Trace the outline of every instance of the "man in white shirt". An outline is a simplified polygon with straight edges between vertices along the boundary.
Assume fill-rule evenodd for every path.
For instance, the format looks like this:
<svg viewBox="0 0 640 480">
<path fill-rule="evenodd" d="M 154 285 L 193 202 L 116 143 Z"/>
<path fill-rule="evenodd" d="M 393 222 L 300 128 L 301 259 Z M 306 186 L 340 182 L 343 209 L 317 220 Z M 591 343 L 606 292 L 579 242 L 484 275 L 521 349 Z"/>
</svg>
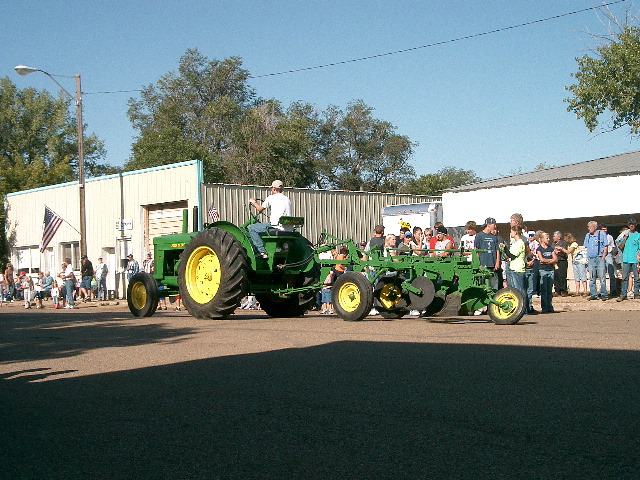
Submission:
<svg viewBox="0 0 640 480">
<path fill-rule="evenodd" d="M 258 223 L 247 226 L 252 241 L 262 258 L 267 259 L 268 257 L 262 240 L 259 234 L 267 232 L 269 228 L 275 228 L 281 230 L 286 230 L 280 223 L 280 216 L 291 216 L 291 202 L 289 198 L 282 193 L 283 189 L 283 182 L 279 180 L 274 180 L 271 186 L 271 193 L 264 201 L 261 206 L 254 198 L 249 199 L 249 203 L 254 206 L 260 214 L 266 209 L 270 209 L 269 223 Z"/>
<path fill-rule="evenodd" d="M 64 281 L 66 292 L 66 297 L 67 305 L 63 308 L 70 309 L 75 309 L 74 300 L 75 278 L 74 270 L 70 258 L 65 258 L 65 270 L 62 275 Z"/>
<path fill-rule="evenodd" d="M 108 268 L 101 257 L 97 259 L 99 263 L 96 265 L 95 272 L 95 278 L 97 282 L 98 290 L 98 300 L 106 301 L 107 297 L 106 281 L 108 272 Z"/>
</svg>

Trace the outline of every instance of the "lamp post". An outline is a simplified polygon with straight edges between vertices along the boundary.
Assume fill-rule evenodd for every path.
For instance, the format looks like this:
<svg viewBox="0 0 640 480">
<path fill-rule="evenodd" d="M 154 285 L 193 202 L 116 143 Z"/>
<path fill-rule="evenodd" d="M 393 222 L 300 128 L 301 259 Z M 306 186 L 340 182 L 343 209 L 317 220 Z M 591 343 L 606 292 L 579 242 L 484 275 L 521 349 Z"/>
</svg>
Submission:
<svg viewBox="0 0 640 480">
<path fill-rule="evenodd" d="M 84 142 L 83 131 L 82 108 L 81 79 L 80 74 L 72 75 L 54 75 L 37 68 L 20 65 L 14 68 L 19 75 L 24 76 L 36 72 L 40 72 L 46 75 L 58 85 L 67 96 L 73 100 L 74 96 L 69 93 L 53 76 L 69 78 L 75 78 L 76 82 L 76 92 L 75 99 L 76 107 L 77 129 L 78 162 L 79 184 L 80 234 L 80 255 L 83 256 L 87 254 L 86 235 L 85 187 L 84 156 Z"/>
</svg>

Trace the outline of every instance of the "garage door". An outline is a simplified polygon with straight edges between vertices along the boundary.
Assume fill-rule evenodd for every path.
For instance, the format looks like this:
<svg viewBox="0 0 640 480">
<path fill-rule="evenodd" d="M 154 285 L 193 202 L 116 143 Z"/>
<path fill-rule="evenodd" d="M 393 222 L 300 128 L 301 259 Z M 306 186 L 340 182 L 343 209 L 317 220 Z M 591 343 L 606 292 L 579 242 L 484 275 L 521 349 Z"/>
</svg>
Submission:
<svg viewBox="0 0 640 480">
<path fill-rule="evenodd" d="M 182 222 L 183 210 L 188 208 L 188 201 L 177 202 L 151 205 L 147 206 L 147 225 L 145 230 L 147 233 L 147 237 L 144 241 L 148 252 L 153 252 L 153 239 L 159 236 L 182 232 Z"/>
</svg>

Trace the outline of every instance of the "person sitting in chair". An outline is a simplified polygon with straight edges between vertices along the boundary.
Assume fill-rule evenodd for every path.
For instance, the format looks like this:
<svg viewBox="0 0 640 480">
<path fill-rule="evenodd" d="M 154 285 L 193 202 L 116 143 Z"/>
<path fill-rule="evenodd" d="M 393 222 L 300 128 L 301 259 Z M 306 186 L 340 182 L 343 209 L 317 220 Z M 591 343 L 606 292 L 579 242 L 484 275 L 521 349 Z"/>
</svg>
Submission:
<svg viewBox="0 0 640 480">
<path fill-rule="evenodd" d="M 268 228 L 274 228 L 280 230 L 286 230 L 279 222 L 281 216 L 291 216 L 291 202 L 289 198 L 283 194 L 283 182 L 279 180 L 275 180 L 271 185 L 271 194 L 265 199 L 261 205 L 257 202 L 255 198 L 250 198 L 249 203 L 254 206 L 259 213 L 261 213 L 268 208 L 270 211 L 269 223 L 256 223 L 248 226 L 248 231 L 250 235 L 252 242 L 257 249 L 260 256 L 266 260 L 268 257 L 263 242 L 260 236 L 261 233 L 268 233 Z"/>
</svg>

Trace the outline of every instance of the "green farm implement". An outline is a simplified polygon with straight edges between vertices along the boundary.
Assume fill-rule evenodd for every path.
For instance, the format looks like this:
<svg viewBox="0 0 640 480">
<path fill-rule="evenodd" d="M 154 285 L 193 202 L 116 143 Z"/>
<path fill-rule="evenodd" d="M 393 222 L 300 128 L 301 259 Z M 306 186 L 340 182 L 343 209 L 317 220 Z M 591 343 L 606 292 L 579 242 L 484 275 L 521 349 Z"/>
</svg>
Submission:
<svg viewBox="0 0 640 480">
<path fill-rule="evenodd" d="M 379 251 L 363 252 L 350 240 L 342 240 L 324 233 L 315 246 L 298 232 L 272 229 L 262 236 L 268 256 L 265 260 L 255 252 L 247 230 L 248 225 L 257 222 L 258 214 L 254 215 L 241 227 L 223 221 L 207 224 L 202 231 L 170 235 L 154 239 L 155 269 L 153 276 L 142 272 L 132 277 L 127 290 L 129 307 L 134 316 L 151 316 L 156 310 L 160 297 L 180 295 L 184 306 L 190 314 L 199 319 L 222 319 L 232 314 L 247 294 L 253 294 L 265 312 L 272 317 L 295 317 L 303 314 L 312 307 L 324 281 L 339 263 L 347 270 L 339 275 L 331 287 L 334 311 L 346 321 L 358 321 L 364 319 L 374 307 L 384 318 L 399 318 L 416 309 L 428 317 L 440 313 L 453 316 L 473 314 L 476 310 L 487 309 L 491 320 L 498 324 L 516 324 L 525 312 L 524 298 L 519 291 L 509 288 L 494 291 L 490 285 L 491 272 L 480 265 L 476 251 L 451 250 L 446 258 L 429 256 L 427 251 L 414 255 Z M 346 247 L 348 252 L 344 260 L 328 260 L 320 258 L 321 254 L 340 246 Z M 281 224 L 293 228 L 302 226 L 304 221 L 302 217 L 281 217 Z"/>
</svg>

